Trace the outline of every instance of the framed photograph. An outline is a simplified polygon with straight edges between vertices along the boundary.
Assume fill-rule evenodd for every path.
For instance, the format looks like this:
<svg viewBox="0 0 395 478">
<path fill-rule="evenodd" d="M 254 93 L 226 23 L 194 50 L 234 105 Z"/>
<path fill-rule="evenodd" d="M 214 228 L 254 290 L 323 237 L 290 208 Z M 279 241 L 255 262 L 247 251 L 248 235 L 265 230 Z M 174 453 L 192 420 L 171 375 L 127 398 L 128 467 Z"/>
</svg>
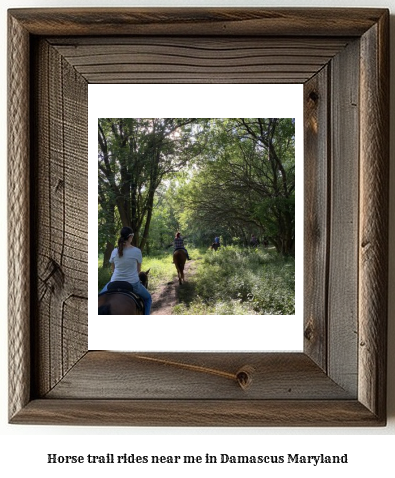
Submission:
<svg viewBox="0 0 395 478">
<path fill-rule="evenodd" d="M 244 84 L 95 84 L 88 87 L 89 161 L 89 206 L 88 297 L 94 297 L 99 290 L 99 301 L 112 303 L 111 318 L 92 300 L 88 301 L 88 346 L 89 350 L 150 351 L 303 351 L 303 84 L 250 84 L 247 92 Z M 109 259 L 116 246 L 122 226 L 133 223 L 135 234 L 131 240 L 143 252 L 142 270 L 149 270 L 148 289 L 152 296 L 151 315 L 131 320 L 129 308 L 124 314 L 116 315 L 117 305 L 135 306 L 125 292 L 101 292 L 108 282 L 118 280 L 111 272 Z M 179 228 L 191 259 L 184 264 L 184 282 L 179 284 L 176 267 L 172 262 L 174 236 Z M 114 200 L 122 189 L 125 198 L 135 197 L 134 220 L 119 221 L 132 207 L 129 199 L 120 204 Z M 158 143 L 178 154 L 157 156 L 148 145 L 156 149 Z M 247 330 L 254 330 L 255 334 L 240 334 L 240 323 Z M 152 184 L 152 175 L 164 174 L 164 178 Z M 212 245 L 217 236 L 220 250 L 214 252 Z M 260 244 L 251 245 L 251 232 Z M 134 192 L 128 186 L 136 175 Z M 271 146 L 260 131 L 268 132 Z M 138 143 L 143 146 L 131 150 L 130 145 Z M 138 226 L 148 219 L 149 228 Z M 146 205 L 152 199 L 153 213 Z M 98 232 L 95 248 L 94 230 Z M 277 181 L 281 173 L 285 180 Z"/>
<path fill-rule="evenodd" d="M 192 9 L 83 8 L 79 9 L 17 9 L 9 11 L 8 52 L 9 174 L 9 422 L 19 424 L 162 426 L 382 426 L 386 425 L 386 367 L 389 129 L 389 11 L 385 9 Z M 219 350 L 148 351 L 94 350 L 88 347 L 88 254 L 91 244 L 88 216 L 88 86 L 97 84 L 236 85 L 300 84 L 303 88 L 304 184 L 303 237 L 303 351 Z M 239 320 L 239 337 L 258 336 L 257 330 Z M 201 326 L 202 333 L 209 334 L 211 329 Z"/>
</svg>

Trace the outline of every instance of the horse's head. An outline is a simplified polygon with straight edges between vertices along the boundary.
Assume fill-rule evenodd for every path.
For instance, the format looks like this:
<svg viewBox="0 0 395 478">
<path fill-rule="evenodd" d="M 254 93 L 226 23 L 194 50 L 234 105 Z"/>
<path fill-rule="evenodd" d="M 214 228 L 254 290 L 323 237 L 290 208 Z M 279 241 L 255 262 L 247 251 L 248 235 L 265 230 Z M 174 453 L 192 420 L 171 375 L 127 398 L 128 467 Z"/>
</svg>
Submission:
<svg viewBox="0 0 395 478">
<path fill-rule="evenodd" d="M 139 273 L 139 277 L 140 281 L 146 289 L 148 286 L 148 275 L 150 270 L 149 268 L 146 272 L 142 271 Z"/>
</svg>

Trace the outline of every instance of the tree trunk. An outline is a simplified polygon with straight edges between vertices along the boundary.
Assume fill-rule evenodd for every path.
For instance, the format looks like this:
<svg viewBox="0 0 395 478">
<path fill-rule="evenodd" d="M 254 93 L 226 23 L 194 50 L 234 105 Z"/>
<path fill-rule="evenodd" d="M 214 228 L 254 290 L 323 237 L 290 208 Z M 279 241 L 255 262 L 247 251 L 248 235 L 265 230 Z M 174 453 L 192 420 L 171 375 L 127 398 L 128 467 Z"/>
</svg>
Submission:
<svg viewBox="0 0 395 478">
<path fill-rule="evenodd" d="M 106 244 L 106 248 L 104 253 L 103 264 L 103 268 L 106 268 L 110 266 L 109 260 L 111 256 L 111 254 L 114 248 L 114 244 L 108 241 Z"/>
</svg>

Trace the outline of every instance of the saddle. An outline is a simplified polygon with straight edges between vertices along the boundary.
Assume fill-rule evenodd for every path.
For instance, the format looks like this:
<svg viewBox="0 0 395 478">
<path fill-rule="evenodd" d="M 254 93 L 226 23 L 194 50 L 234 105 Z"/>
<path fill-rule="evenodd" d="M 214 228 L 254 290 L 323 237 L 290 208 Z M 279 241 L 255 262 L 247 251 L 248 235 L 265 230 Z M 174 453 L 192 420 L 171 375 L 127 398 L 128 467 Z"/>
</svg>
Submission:
<svg viewBox="0 0 395 478">
<path fill-rule="evenodd" d="M 123 281 L 115 281 L 109 283 L 107 287 L 107 291 L 102 294 L 115 293 L 121 293 L 133 299 L 136 305 L 140 310 L 144 311 L 144 303 L 142 298 L 137 294 L 133 290 L 133 286 L 129 282 Z"/>
<path fill-rule="evenodd" d="M 186 247 L 177 247 L 173 252 L 173 263 L 174 261 L 174 254 L 179 251 L 181 251 L 186 255 L 184 256 L 189 257 L 187 256 L 187 252 L 185 248 Z"/>
</svg>

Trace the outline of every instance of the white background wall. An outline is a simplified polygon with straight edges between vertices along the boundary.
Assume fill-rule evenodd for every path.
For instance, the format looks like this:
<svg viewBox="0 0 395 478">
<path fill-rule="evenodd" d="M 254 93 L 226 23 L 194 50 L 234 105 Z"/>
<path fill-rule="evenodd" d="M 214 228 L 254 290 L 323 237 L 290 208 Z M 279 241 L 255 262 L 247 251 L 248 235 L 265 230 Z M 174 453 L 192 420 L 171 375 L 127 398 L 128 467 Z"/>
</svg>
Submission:
<svg viewBox="0 0 395 478">
<path fill-rule="evenodd" d="M 0 475 L 5 476 L 28 474 L 44 476 L 84 476 L 88 473 L 103 477 L 112 474 L 118 477 L 143 476 L 157 474 L 176 476 L 227 475 L 234 476 L 247 473 L 250 477 L 290 473 L 294 476 L 328 476 L 358 473 L 363 477 L 381 473 L 385 476 L 393 475 L 395 466 L 392 457 L 395 444 L 395 323 L 395 296 L 394 291 L 395 253 L 389 253 L 390 270 L 388 404 L 388 425 L 384 428 L 327 428 L 237 429 L 121 428 L 43 427 L 11 426 L 7 424 L 7 313 L 5 304 L 7 300 L 6 280 L 7 276 L 7 235 L 3 232 L 0 238 L 1 246 L 0 266 L 2 285 L 0 292 L 0 304 L 3 304 L 0 316 L 0 432 L 2 436 L 0 452 Z M 3 0 L 1 7 L 0 30 L 1 39 L 0 56 L 1 75 L 0 80 L 1 107 L 0 134 L 0 221 L 2 232 L 6 230 L 7 217 L 6 208 L 6 160 L 7 156 L 6 107 L 7 85 L 6 81 L 7 9 L 21 7 L 58 7 L 143 6 L 147 7 L 172 6 L 197 7 L 209 6 L 258 7 L 386 7 L 395 15 L 395 0 L 372 1 L 362 0 L 349 2 L 318 0 L 269 2 L 256 0 L 245 2 L 234 0 L 218 1 L 137 1 L 113 2 L 104 0 L 88 1 Z M 46 465 L 48 452 L 60 455 L 104 455 L 108 453 L 150 455 L 154 454 L 173 455 L 218 455 L 222 453 L 237 455 L 283 455 L 298 453 L 302 455 L 335 454 L 348 454 L 348 464 L 340 465 L 228 465 L 102 465 Z M 390 245 L 394 244 L 395 222 L 395 177 L 393 167 L 391 171 L 390 226 Z M 391 74 L 394 81 L 395 23 L 392 15 L 391 20 Z M 394 125 L 395 107 L 393 91 L 391 97 L 391 121 Z M 394 164 L 394 139 L 391 143 L 391 165 Z"/>
</svg>

